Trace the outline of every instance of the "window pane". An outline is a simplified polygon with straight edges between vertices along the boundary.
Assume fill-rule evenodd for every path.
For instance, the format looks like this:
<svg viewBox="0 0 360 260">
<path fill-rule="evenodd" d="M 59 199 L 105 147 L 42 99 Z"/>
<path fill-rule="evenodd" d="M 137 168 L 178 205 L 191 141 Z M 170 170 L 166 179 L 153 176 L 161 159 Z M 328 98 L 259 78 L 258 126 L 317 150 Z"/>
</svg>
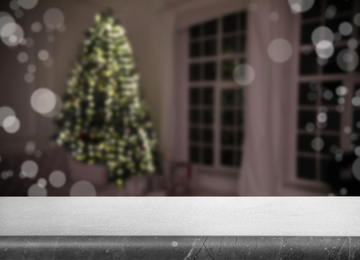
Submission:
<svg viewBox="0 0 360 260">
<path fill-rule="evenodd" d="M 320 22 L 315 22 L 313 23 L 307 23 L 302 25 L 301 32 L 301 44 L 312 44 L 312 41 L 311 36 L 314 30 L 321 25 Z"/>
<path fill-rule="evenodd" d="M 207 56 L 211 56 L 216 55 L 216 40 L 206 40 L 204 43 L 204 55 Z"/>
<path fill-rule="evenodd" d="M 340 81 L 336 81 L 334 82 L 324 82 L 320 85 L 322 85 L 322 93 L 321 104 L 324 105 L 329 105 L 336 106 L 338 103 L 338 97 L 336 93 L 336 89 L 337 87 L 342 85 L 342 82 Z"/>
<path fill-rule="evenodd" d="M 237 52 L 237 45 L 236 36 L 229 36 L 231 37 L 227 37 L 223 38 L 223 43 L 222 50 L 223 54 L 229 54 Z"/>
<path fill-rule="evenodd" d="M 353 129 L 354 129 L 358 132 L 360 129 L 360 110 L 356 109 L 354 110 L 353 119 Z"/>
<path fill-rule="evenodd" d="M 198 128 L 190 128 L 190 139 L 192 142 L 196 142 L 200 140 L 200 132 Z"/>
<path fill-rule="evenodd" d="M 326 125 L 325 129 L 328 130 L 335 130 L 335 131 L 340 129 L 341 121 L 340 117 L 340 113 L 336 111 L 328 111 L 327 114 L 327 118 Z"/>
<path fill-rule="evenodd" d="M 190 123 L 195 124 L 199 123 L 200 115 L 199 110 L 191 109 L 190 112 Z"/>
<path fill-rule="evenodd" d="M 237 131 L 237 144 L 238 146 L 242 146 L 243 144 L 243 131 L 239 130 L 241 131 Z"/>
<path fill-rule="evenodd" d="M 298 123 L 298 127 L 301 129 L 305 129 L 309 131 L 315 130 L 316 126 L 316 115 L 317 115 L 316 111 L 299 111 Z"/>
<path fill-rule="evenodd" d="M 327 6 L 332 5 L 334 5 L 336 8 L 338 13 L 349 12 L 351 12 L 353 7 L 353 0 L 347 0 L 343 1 L 335 0 L 327 0 Z"/>
<path fill-rule="evenodd" d="M 228 111 L 223 111 L 222 114 L 222 125 L 227 126 L 233 126 L 234 124 L 234 119 L 235 115 L 234 111 L 230 110 L 226 110 Z"/>
<path fill-rule="evenodd" d="M 201 47 L 200 42 L 192 42 L 190 45 L 190 57 L 193 58 L 199 57 L 201 54 Z"/>
<path fill-rule="evenodd" d="M 322 12 L 322 6 L 323 0 L 315 0 L 314 3 L 314 5 L 307 11 L 302 13 L 302 18 L 304 19 L 317 17 L 321 16 Z"/>
<path fill-rule="evenodd" d="M 217 31 L 217 20 L 213 20 L 206 22 L 204 25 L 204 34 L 205 36 L 209 36 L 216 35 Z"/>
<path fill-rule="evenodd" d="M 239 127 L 243 126 L 243 111 L 244 110 L 240 109 L 238 110 L 237 111 L 237 124 Z"/>
<path fill-rule="evenodd" d="M 318 88 L 317 83 L 300 83 L 299 88 L 299 104 L 302 105 L 310 105 L 315 106 L 317 103 L 317 98 Z"/>
<path fill-rule="evenodd" d="M 233 107 L 235 104 L 235 90 L 233 89 L 222 90 L 222 105 L 224 106 L 228 106 Z"/>
<path fill-rule="evenodd" d="M 298 177 L 302 179 L 306 179 L 315 180 L 316 178 L 316 163 L 315 158 L 298 157 L 297 164 L 297 173 Z"/>
<path fill-rule="evenodd" d="M 190 158 L 189 158 L 192 163 L 198 163 L 200 160 L 200 150 L 198 146 L 190 146 L 189 153 Z"/>
<path fill-rule="evenodd" d="M 345 73 L 345 71 L 340 68 L 337 63 L 337 57 L 340 51 L 341 51 L 345 48 L 336 48 L 334 54 L 329 59 L 327 64 L 323 66 L 323 72 L 326 74 L 338 74 Z"/>
<path fill-rule="evenodd" d="M 345 22 L 352 23 L 351 18 L 352 17 L 346 16 L 345 17 L 341 17 L 328 20 L 327 19 L 325 25 L 329 28 L 334 32 L 338 32 L 339 31 L 339 27 L 341 23 Z M 349 39 L 350 37 L 351 36 L 346 36 L 342 35 L 342 39 Z M 347 1 L 342 1 L 345 2 Z"/>
<path fill-rule="evenodd" d="M 199 38 L 201 35 L 201 27 L 199 26 L 192 26 L 190 29 L 190 38 L 193 39 Z"/>
<path fill-rule="evenodd" d="M 200 64 L 196 64 L 198 63 L 194 64 L 191 64 L 190 67 L 189 76 L 190 74 L 190 81 L 199 81 L 201 77 L 201 68 Z"/>
<path fill-rule="evenodd" d="M 232 80 L 233 78 L 233 73 L 234 69 L 237 65 L 236 61 L 232 60 L 224 60 L 222 63 L 222 79 L 225 80 Z"/>
<path fill-rule="evenodd" d="M 310 152 L 314 153 L 315 151 L 312 146 L 312 143 L 314 147 L 316 147 L 313 141 L 315 137 L 315 135 L 309 135 L 299 134 L 298 137 L 298 150 L 304 152 Z"/>
<path fill-rule="evenodd" d="M 243 98 L 243 89 L 238 89 L 237 92 L 237 103 L 238 107 L 242 107 L 244 103 Z"/>
<path fill-rule="evenodd" d="M 336 166 L 333 161 L 326 159 L 322 159 L 321 162 L 321 175 L 320 177 L 322 181 L 327 182 L 340 173 L 338 171 Z"/>
<path fill-rule="evenodd" d="M 238 15 L 236 14 L 231 14 L 224 17 L 223 18 L 223 32 L 227 33 L 228 32 L 235 32 L 238 28 Z"/>
<path fill-rule="evenodd" d="M 207 109 L 205 110 L 203 110 L 203 123 L 209 125 L 211 125 L 213 122 L 213 110 Z"/>
<path fill-rule="evenodd" d="M 213 87 L 207 87 L 203 89 L 203 104 L 206 105 L 213 105 L 214 101 L 214 91 Z"/>
<path fill-rule="evenodd" d="M 246 38 L 245 34 L 243 34 L 239 36 L 239 52 L 245 52 L 246 50 Z"/>
<path fill-rule="evenodd" d="M 190 91 L 190 104 L 193 105 L 199 105 L 200 103 L 200 89 L 198 88 L 191 88 Z"/>
<path fill-rule="evenodd" d="M 300 74 L 303 75 L 317 74 L 318 73 L 318 69 L 317 56 L 315 52 L 310 52 L 312 53 L 301 53 L 300 62 Z"/>
<path fill-rule="evenodd" d="M 204 79 L 207 80 L 215 80 L 216 78 L 216 63 L 214 62 L 208 62 L 204 64 Z"/>
<path fill-rule="evenodd" d="M 245 30 L 247 26 L 247 13 L 245 12 L 241 12 L 239 15 L 240 24 L 240 28 L 241 30 Z"/>
<path fill-rule="evenodd" d="M 234 164 L 234 155 L 235 155 L 233 150 L 222 150 L 221 153 L 221 164 L 227 166 L 233 166 Z"/>
<path fill-rule="evenodd" d="M 213 163 L 213 149 L 210 147 L 204 147 L 203 150 L 203 163 L 206 165 L 212 165 Z"/>
<path fill-rule="evenodd" d="M 222 130 L 221 139 L 221 144 L 224 145 L 234 145 L 235 143 L 235 132 L 231 130 Z"/>
<path fill-rule="evenodd" d="M 332 154 L 332 152 L 331 151 L 335 149 L 340 147 L 340 140 L 338 136 L 329 136 L 323 135 L 322 138 L 324 141 L 324 149 L 323 149 L 320 151 L 324 154 Z"/>
<path fill-rule="evenodd" d="M 211 129 L 203 129 L 203 142 L 208 144 L 212 144 L 213 140 L 213 130 Z"/>
</svg>

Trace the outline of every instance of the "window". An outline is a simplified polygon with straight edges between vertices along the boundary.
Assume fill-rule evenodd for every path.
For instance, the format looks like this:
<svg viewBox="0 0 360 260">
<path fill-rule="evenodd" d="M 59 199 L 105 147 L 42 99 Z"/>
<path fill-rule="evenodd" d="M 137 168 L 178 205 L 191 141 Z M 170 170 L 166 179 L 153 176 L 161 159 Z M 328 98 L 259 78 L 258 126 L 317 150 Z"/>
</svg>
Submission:
<svg viewBox="0 0 360 260">
<path fill-rule="evenodd" d="M 247 15 L 244 11 L 229 14 L 194 25 L 189 28 L 188 78 L 189 122 L 189 161 L 194 164 L 215 167 L 229 167 L 238 168 L 241 163 L 242 146 L 244 133 L 243 128 L 243 106 L 244 92 L 243 87 L 236 84 L 233 78 L 233 71 L 238 64 L 245 63 Z"/>
<path fill-rule="evenodd" d="M 356 140 L 356 133 L 360 128 L 356 125 L 359 118 L 359 110 L 352 105 L 357 102 L 354 86 L 359 80 L 358 49 L 359 29 L 354 23 L 354 16 L 359 8 L 357 1 L 347 0 L 342 1 L 328 0 L 317 0 L 310 10 L 302 14 L 299 56 L 298 108 L 297 143 L 297 178 L 325 183 L 328 179 L 328 165 L 331 160 L 341 160 L 343 153 L 352 149 L 351 140 Z M 334 39 L 333 44 L 333 54 L 327 58 L 321 56 L 312 41 L 313 32 L 320 26 L 325 26 L 333 32 Z M 350 62 L 345 59 L 354 59 Z"/>
</svg>

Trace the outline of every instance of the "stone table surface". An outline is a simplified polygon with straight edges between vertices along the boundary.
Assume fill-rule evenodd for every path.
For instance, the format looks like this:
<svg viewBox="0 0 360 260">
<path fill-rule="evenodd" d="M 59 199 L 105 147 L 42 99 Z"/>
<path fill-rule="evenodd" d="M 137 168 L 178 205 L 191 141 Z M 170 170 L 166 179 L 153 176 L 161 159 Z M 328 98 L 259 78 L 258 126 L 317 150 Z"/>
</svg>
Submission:
<svg viewBox="0 0 360 260">
<path fill-rule="evenodd" d="M 360 198 L 350 197 L 109 197 L 80 197 L 14 198 L 0 198 L 0 259 L 360 259 Z"/>
</svg>

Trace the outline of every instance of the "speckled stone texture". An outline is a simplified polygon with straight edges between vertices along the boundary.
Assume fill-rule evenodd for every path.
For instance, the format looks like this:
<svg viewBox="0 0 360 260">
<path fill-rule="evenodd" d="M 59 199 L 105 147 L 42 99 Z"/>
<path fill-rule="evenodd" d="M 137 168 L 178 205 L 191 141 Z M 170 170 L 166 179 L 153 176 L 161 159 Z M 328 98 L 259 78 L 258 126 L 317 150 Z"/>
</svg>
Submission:
<svg viewBox="0 0 360 260">
<path fill-rule="evenodd" d="M 287 259 L 291 260 L 320 259 L 360 259 L 360 237 L 236 237 L 232 236 L 218 237 L 192 237 L 160 236 L 156 237 L 144 236 L 135 236 L 129 237 L 117 236 L 6 236 L 0 236 L 0 259 L 75 259 L 154 259 L 158 260 L 165 259 L 247 259 Z"/>
</svg>

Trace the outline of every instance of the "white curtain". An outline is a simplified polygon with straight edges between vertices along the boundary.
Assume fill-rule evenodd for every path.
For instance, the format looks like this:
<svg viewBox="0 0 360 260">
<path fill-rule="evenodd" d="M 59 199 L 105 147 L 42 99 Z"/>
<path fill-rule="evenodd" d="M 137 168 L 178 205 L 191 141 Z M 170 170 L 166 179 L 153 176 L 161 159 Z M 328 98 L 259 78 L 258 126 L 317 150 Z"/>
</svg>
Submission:
<svg viewBox="0 0 360 260">
<path fill-rule="evenodd" d="M 253 67 L 255 71 L 255 78 L 251 85 L 246 87 L 245 122 L 245 133 L 243 157 L 238 186 L 238 194 L 245 196 L 270 196 L 279 195 L 279 189 L 282 182 L 283 167 L 284 161 L 282 154 L 285 152 L 283 143 L 285 140 L 283 137 L 286 123 L 283 116 L 286 112 L 286 91 L 283 89 L 291 86 L 291 79 L 289 78 L 291 66 L 293 66 L 292 58 L 286 62 L 282 63 L 276 63 L 268 56 L 268 46 L 275 39 L 279 38 L 288 39 L 294 29 L 288 22 L 293 14 L 290 11 L 287 0 L 254 0 L 250 2 L 250 6 L 248 24 L 248 58 L 247 63 Z M 277 12 L 279 19 L 275 20 Z M 273 19 L 269 19 L 271 14 Z M 293 51 L 292 55 L 297 55 Z"/>
</svg>

